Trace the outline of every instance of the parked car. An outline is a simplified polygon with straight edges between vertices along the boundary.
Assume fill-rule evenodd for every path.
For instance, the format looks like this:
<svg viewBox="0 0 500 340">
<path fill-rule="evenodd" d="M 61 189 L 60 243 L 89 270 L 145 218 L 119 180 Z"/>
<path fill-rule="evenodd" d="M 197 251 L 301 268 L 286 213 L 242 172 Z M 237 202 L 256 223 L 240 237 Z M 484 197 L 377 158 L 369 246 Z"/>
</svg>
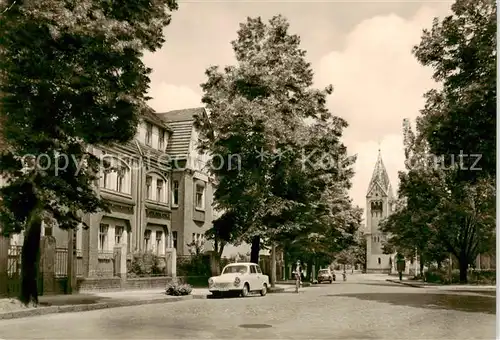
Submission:
<svg viewBox="0 0 500 340">
<path fill-rule="evenodd" d="M 318 277 L 317 279 L 318 283 L 326 282 L 330 282 L 331 283 L 336 280 L 336 276 L 329 268 L 327 269 L 320 269 L 318 273 Z"/>
<path fill-rule="evenodd" d="M 209 285 L 209 291 L 214 295 L 222 295 L 225 293 L 237 293 L 244 297 L 245 297 L 251 292 L 258 292 L 263 296 L 267 295 L 267 290 L 269 286 L 269 277 L 263 274 L 259 265 L 252 263 L 233 263 L 224 267 L 220 276 L 211 277 L 208 281 Z"/>
</svg>

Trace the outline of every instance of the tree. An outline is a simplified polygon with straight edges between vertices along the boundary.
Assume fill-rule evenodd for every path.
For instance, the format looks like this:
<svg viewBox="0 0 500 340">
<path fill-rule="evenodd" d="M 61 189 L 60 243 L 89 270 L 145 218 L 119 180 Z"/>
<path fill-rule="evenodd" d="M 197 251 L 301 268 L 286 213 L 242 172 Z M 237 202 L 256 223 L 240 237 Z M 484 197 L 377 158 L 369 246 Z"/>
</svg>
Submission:
<svg viewBox="0 0 500 340">
<path fill-rule="evenodd" d="M 7 235 L 25 230 L 25 238 L 22 251 L 22 283 L 20 300 L 26 304 L 32 301 L 37 304 L 37 276 L 41 223 L 56 223 L 62 229 L 74 229 L 82 222 L 82 214 L 106 210 L 108 205 L 95 194 L 93 184 L 101 170 L 99 159 L 87 151 L 88 145 L 107 145 L 125 142 L 134 137 L 140 115 L 149 109 L 146 104 L 150 70 L 140 61 L 144 50 L 154 51 L 164 44 L 163 29 L 171 20 L 170 12 L 178 8 L 175 0 L 148 0 L 103 2 L 86 0 L 76 2 L 67 0 L 14 1 L 10 0 L 5 3 L 9 10 L 2 12 L 0 24 L 0 79 L 2 135 L 9 148 L 4 150 L 0 160 L 0 172 L 8 177 L 8 184 L 0 190 L 1 199 L 0 216 L 2 232 Z"/>
<path fill-rule="evenodd" d="M 415 159 L 411 165 L 407 162 L 408 171 L 400 173 L 399 204 L 395 212 L 386 220 L 381 223 L 381 230 L 392 235 L 388 243 L 391 253 L 395 249 L 402 253 L 409 255 L 413 253 L 412 249 L 417 249 L 421 259 L 421 270 L 424 263 L 432 261 L 441 262 L 446 258 L 446 253 L 452 253 L 457 259 L 459 263 L 461 282 L 467 282 L 467 273 L 468 265 L 472 263 L 478 254 L 487 250 L 492 246 L 492 241 L 495 235 L 495 193 L 493 183 L 487 178 L 478 179 L 474 182 L 465 182 L 457 180 L 457 172 L 461 171 L 458 165 L 444 170 L 440 163 L 443 159 L 424 152 L 416 156 L 415 150 L 425 150 L 425 140 L 421 135 L 417 139 L 405 138 L 407 144 L 410 139 L 419 142 L 405 145 L 412 152 L 407 152 L 407 160 L 413 155 Z"/>
<path fill-rule="evenodd" d="M 322 90 L 312 89 L 313 73 L 310 66 L 304 59 L 305 52 L 299 48 L 300 37 L 288 33 L 289 23 L 281 16 L 274 16 L 267 25 L 259 18 L 248 18 L 246 23 L 241 24 L 237 39 L 232 44 L 238 65 L 225 67 L 222 71 L 217 67 L 211 67 L 206 71 L 207 81 L 201 85 L 204 93 L 203 99 L 210 116 L 210 121 L 197 121 L 200 131 L 200 148 L 213 154 L 211 170 L 220 183 L 213 196 L 217 208 L 237 217 L 238 225 L 234 225 L 234 230 L 238 230 L 240 238 L 252 244 L 251 261 L 257 262 L 262 239 L 272 239 L 277 235 L 300 227 L 300 223 L 311 213 L 314 202 L 311 198 L 310 186 L 315 184 L 307 180 L 302 151 L 309 146 L 310 130 L 305 122 L 308 117 L 319 124 L 327 124 L 337 145 L 342 129 L 347 125 L 345 121 L 332 115 L 326 108 L 326 96 L 332 92 L 332 87 Z M 243 167 L 236 167 L 229 161 L 236 157 Z"/>
<path fill-rule="evenodd" d="M 496 74 L 497 10 L 495 0 L 457 0 L 452 6 L 453 14 L 440 21 L 436 18 L 431 30 L 424 30 L 421 43 L 412 50 L 419 62 L 434 69 L 434 79 L 442 85 L 442 89 L 433 89 L 426 94 L 427 102 L 418 121 L 419 129 L 429 143 L 430 151 L 436 155 L 444 155 L 448 163 L 459 162 L 463 163 L 463 168 L 472 170 L 457 172 L 458 179 L 470 181 L 478 178 L 495 176 L 496 170 Z M 462 152 L 466 156 L 459 156 Z"/>
</svg>

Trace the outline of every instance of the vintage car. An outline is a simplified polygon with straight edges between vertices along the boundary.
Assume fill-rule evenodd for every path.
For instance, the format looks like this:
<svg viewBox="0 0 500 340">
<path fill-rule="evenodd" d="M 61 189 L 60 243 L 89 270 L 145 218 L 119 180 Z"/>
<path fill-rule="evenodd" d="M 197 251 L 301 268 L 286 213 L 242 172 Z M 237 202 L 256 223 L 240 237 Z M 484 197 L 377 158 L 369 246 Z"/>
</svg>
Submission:
<svg viewBox="0 0 500 340">
<path fill-rule="evenodd" d="M 336 280 L 335 274 L 328 268 L 324 269 L 320 269 L 318 273 L 318 277 L 317 279 L 318 283 L 327 282 L 331 283 Z"/>
<path fill-rule="evenodd" d="M 263 274 L 259 265 L 252 263 L 233 263 L 224 267 L 220 276 L 211 277 L 208 282 L 209 284 L 209 290 L 212 294 L 221 296 L 225 293 L 237 293 L 244 297 L 245 297 L 251 292 L 258 292 L 263 296 L 267 295 L 267 290 L 269 286 L 269 277 Z"/>
</svg>

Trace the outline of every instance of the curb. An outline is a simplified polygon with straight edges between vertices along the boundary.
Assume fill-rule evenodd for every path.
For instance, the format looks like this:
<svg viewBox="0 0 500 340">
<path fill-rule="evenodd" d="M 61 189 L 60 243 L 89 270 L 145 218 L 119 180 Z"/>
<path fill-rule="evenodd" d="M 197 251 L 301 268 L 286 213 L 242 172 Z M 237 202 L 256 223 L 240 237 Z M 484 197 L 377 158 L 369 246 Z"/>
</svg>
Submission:
<svg viewBox="0 0 500 340">
<path fill-rule="evenodd" d="M 388 282 L 394 283 L 411 287 L 420 288 L 424 288 L 427 286 L 422 285 L 414 284 L 402 281 L 389 279 L 386 279 L 387 283 Z"/>
<path fill-rule="evenodd" d="M 282 293 L 285 292 L 285 288 L 269 288 L 267 293 L 272 294 L 278 293 Z"/>
<path fill-rule="evenodd" d="M 165 299 L 135 300 L 123 300 L 81 305 L 75 305 L 55 306 L 43 307 L 27 310 L 13 311 L 15 312 L 0 313 L 0 320 L 4 320 L 38 316 L 50 314 L 64 313 L 81 312 L 120 307 L 135 306 L 151 304 L 168 303 L 191 300 L 194 299 L 203 299 L 207 297 L 204 295 L 190 295 L 186 296 L 172 297 Z"/>
</svg>

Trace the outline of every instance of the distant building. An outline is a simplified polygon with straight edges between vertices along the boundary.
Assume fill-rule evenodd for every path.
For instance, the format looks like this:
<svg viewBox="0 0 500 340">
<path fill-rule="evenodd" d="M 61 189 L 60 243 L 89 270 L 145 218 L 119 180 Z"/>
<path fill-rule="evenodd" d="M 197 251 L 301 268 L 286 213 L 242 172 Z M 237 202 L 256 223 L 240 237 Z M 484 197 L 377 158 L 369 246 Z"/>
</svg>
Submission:
<svg viewBox="0 0 500 340">
<path fill-rule="evenodd" d="M 366 270 L 367 273 L 383 273 L 396 272 L 395 254 L 383 254 L 383 243 L 388 240 L 389 235 L 381 232 L 379 227 L 380 221 L 386 218 L 394 212 L 396 201 L 390 181 L 379 150 L 378 156 L 367 191 L 366 200 L 366 230 L 365 235 L 367 243 Z M 416 261 L 408 261 L 406 265 L 406 274 L 414 274 L 419 266 Z"/>
</svg>

